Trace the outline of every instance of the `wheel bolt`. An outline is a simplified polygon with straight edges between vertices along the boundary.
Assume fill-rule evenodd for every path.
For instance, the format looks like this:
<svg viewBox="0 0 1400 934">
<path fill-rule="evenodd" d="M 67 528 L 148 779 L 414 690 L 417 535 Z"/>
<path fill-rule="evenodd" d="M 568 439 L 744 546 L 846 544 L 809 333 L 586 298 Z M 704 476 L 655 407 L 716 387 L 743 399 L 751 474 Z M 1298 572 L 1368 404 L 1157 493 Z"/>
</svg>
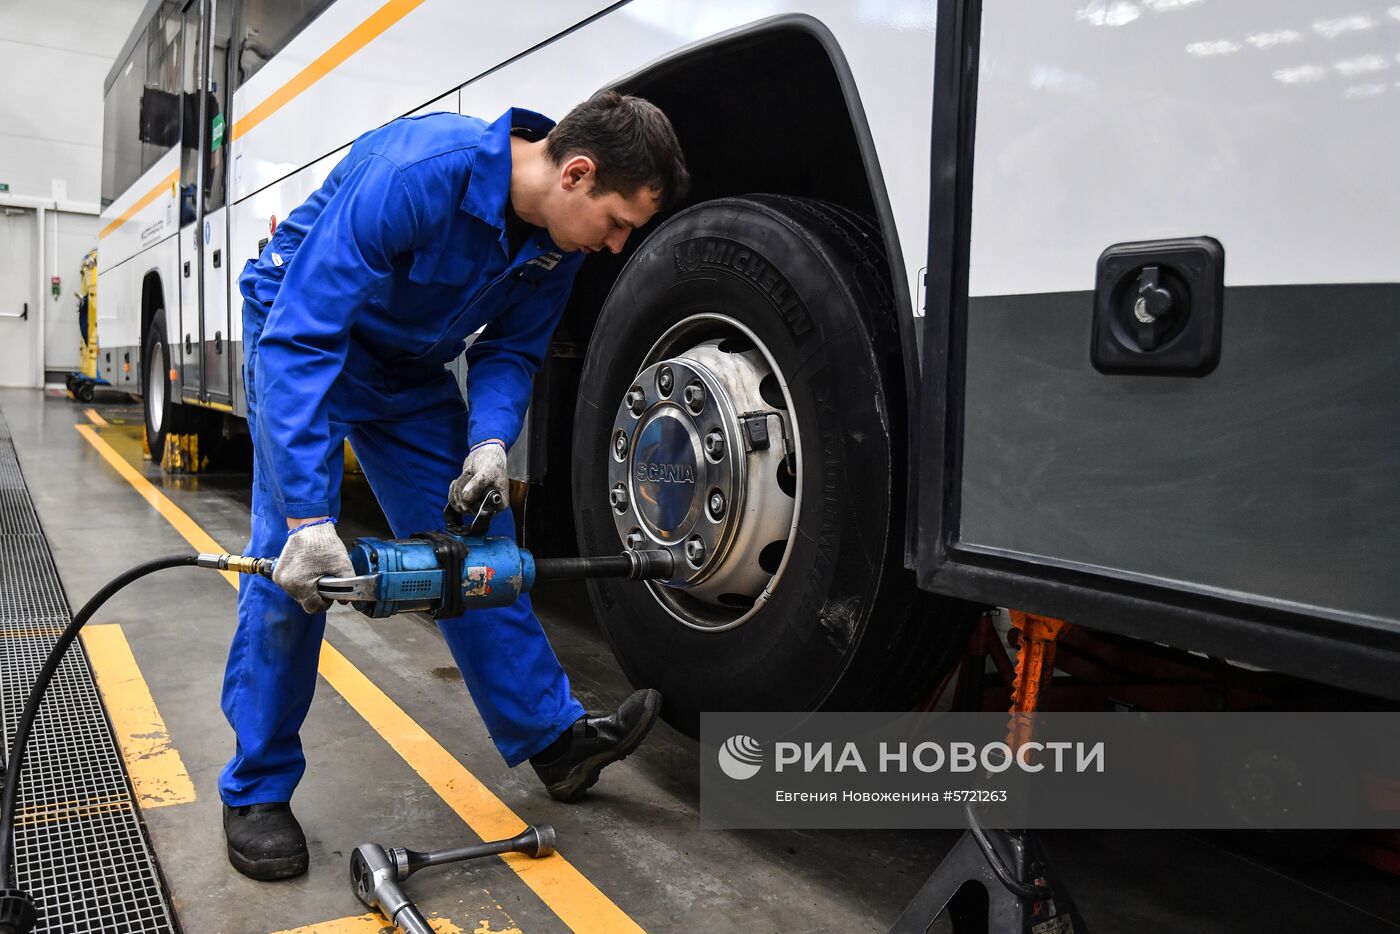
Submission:
<svg viewBox="0 0 1400 934">
<path fill-rule="evenodd" d="M 642 533 L 638 529 L 634 529 L 625 537 L 625 542 L 628 549 L 633 550 L 638 550 L 642 547 L 643 541 Z"/>
<path fill-rule="evenodd" d="M 706 550 L 704 542 L 697 535 L 687 540 L 685 547 L 686 556 L 689 562 L 694 566 L 698 567 L 705 560 Z"/>
<path fill-rule="evenodd" d="M 722 519 L 724 515 L 726 507 L 726 503 L 724 495 L 719 489 L 711 491 L 708 500 L 708 507 L 711 517 L 716 520 Z"/>
<path fill-rule="evenodd" d="M 724 440 L 723 433 L 718 429 L 713 429 L 706 436 L 704 440 L 704 447 L 707 455 L 713 460 L 717 461 L 723 456 L 724 450 Z"/>
<path fill-rule="evenodd" d="M 612 488 L 610 495 L 610 502 L 614 509 L 620 514 L 626 511 L 628 504 L 628 499 L 626 490 L 623 484 L 619 483 Z"/>
<path fill-rule="evenodd" d="M 674 383 L 674 376 L 670 366 L 665 366 L 659 370 L 657 378 L 657 384 L 659 392 L 664 396 L 669 396 L 672 391 Z"/>
<path fill-rule="evenodd" d="M 614 453 L 617 459 L 621 460 L 626 457 L 628 450 L 628 440 L 626 432 L 620 429 L 614 434 L 613 447 Z"/>
<path fill-rule="evenodd" d="M 641 415 L 645 407 L 646 399 L 644 391 L 639 387 L 634 387 L 625 395 L 625 403 L 632 415 L 637 416 Z"/>
<path fill-rule="evenodd" d="M 699 381 L 694 381 L 686 386 L 683 396 L 686 405 L 692 414 L 699 414 L 705 404 L 705 394 L 703 386 Z"/>
</svg>

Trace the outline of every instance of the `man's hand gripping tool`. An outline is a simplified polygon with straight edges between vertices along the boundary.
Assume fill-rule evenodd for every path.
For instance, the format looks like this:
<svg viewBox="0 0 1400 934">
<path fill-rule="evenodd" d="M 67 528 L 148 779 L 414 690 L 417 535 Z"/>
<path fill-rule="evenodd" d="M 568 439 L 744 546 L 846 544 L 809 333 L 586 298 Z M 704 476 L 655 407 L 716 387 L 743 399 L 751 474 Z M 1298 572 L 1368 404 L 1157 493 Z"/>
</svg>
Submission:
<svg viewBox="0 0 1400 934">
<path fill-rule="evenodd" d="M 317 590 L 325 599 L 348 603 L 369 617 L 380 618 L 407 612 L 425 612 L 437 618 L 454 618 L 467 610 L 509 605 L 540 581 L 576 578 L 616 577 L 637 580 L 670 578 L 674 572 L 672 555 L 666 551 L 627 551 L 618 556 L 538 559 L 508 536 L 486 536 L 491 520 L 506 504 L 499 490 L 491 490 L 468 525 L 450 508 L 444 511 L 446 530 L 420 533 L 401 539 L 358 538 L 348 550 L 356 576 L 320 579 Z"/>
</svg>

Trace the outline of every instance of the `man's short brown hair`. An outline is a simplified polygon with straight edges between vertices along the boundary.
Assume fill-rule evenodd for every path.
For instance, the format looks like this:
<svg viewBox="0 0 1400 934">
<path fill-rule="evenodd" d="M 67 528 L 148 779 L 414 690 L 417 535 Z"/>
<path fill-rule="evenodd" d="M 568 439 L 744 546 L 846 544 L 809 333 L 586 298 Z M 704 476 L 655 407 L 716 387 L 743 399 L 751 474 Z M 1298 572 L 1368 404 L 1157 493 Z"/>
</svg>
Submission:
<svg viewBox="0 0 1400 934">
<path fill-rule="evenodd" d="M 577 155 L 587 155 L 596 165 L 595 193 L 618 192 L 629 198 L 643 188 L 657 190 L 662 211 L 684 199 L 689 187 L 689 177 L 680 145 L 670 121 L 660 109 L 645 99 L 610 90 L 600 92 L 571 110 L 549 133 L 546 140 L 546 154 L 557 166 Z"/>
</svg>

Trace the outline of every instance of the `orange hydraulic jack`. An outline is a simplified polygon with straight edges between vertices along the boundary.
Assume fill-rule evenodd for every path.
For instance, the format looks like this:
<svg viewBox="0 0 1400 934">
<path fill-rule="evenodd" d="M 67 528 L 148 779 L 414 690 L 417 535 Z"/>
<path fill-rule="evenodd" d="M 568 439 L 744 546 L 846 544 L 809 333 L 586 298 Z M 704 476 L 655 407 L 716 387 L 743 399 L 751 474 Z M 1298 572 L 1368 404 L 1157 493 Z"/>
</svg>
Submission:
<svg viewBox="0 0 1400 934">
<path fill-rule="evenodd" d="M 1012 609 L 1009 616 L 1013 625 L 1020 633 L 1020 650 L 1017 657 L 1012 690 L 1008 744 L 1014 752 L 1030 739 L 1033 713 L 1038 709 L 1043 687 L 1047 687 L 1053 675 L 1057 641 L 1061 634 L 1071 627 L 1065 621 L 1035 615 Z"/>
<path fill-rule="evenodd" d="M 1028 832 L 982 829 L 971 805 L 965 810 L 968 828 L 898 919 L 890 934 L 924 934 L 937 918 L 947 915 L 955 934 L 1088 934 L 1088 928 L 1053 869 L 1039 840 Z M 1015 751 L 1032 737 L 1033 715 L 1053 675 L 1056 641 L 1070 626 L 1064 621 L 1011 610 L 1011 620 L 1022 636 L 1016 662 L 1007 744 Z"/>
</svg>

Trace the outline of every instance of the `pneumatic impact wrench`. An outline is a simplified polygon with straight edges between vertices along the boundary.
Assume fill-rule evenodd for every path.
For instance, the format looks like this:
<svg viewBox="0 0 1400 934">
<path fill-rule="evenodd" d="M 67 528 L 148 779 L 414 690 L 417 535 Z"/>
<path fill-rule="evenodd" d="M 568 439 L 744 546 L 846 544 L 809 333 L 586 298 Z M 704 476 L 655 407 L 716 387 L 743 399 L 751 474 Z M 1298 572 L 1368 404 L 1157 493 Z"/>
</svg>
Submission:
<svg viewBox="0 0 1400 934">
<path fill-rule="evenodd" d="M 468 610 L 510 605 L 540 581 L 612 577 L 636 580 L 665 579 L 675 574 L 673 556 L 666 550 L 630 550 L 616 556 L 538 559 L 507 536 L 485 536 L 491 520 L 505 505 L 499 489 L 490 491 L 470 523 L 463 523 L 450 508 L 445 512 L 446 531 L 418 533 L 401 539 L 358 538 L 348 550 L 356 575 L 342 578 L 325 577 L 318 580 L 318 591 L 324 599 L 345 603 L 373 618 L 382 618 L 401 613 L 422 612 L 437 618 L 450 619 Z M 271 577 L 276 560 L 201 554 L 201 565 Z"/>
</svg>

